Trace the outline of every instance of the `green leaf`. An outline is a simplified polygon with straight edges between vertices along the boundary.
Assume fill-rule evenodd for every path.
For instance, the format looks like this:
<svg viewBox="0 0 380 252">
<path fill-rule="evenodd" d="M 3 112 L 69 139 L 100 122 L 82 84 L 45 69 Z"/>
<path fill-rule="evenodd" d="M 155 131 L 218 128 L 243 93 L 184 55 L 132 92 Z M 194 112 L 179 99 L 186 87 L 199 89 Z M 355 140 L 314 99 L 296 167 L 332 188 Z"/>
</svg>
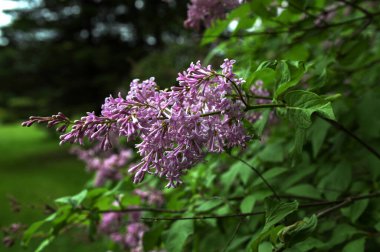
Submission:
<svg viewBox="0 0 380 252">
<path fill-rule="evenodd" d="M 257 156 L 260 160 L 268 162 L 282 162 L 284 159 L 284 148 L 282 144 L 283 143 L 276 141 L 278 142 L 269 142 L 266 144 L 264 149 L 257 154 Z"/>
<path fill-rule="evenodd" d="M 176 252 L 180 252 L 184 251 L 184 247 L 186 242 L 188 238 L 193 232 L 194 227 L 193 225 L 193 221 L 191 220 L 180 220 L 182 221 L 177 221 L 172 224 L 169 230 L 166 235 L 165 243 L 165 247 L 167 251 Z"/>
<path fill-rule="evenodd" d="M 86 201 L 90 201 L 92 203 L 108 191 L 106 188 L 95 188 L 93 189 L 92 189 L 88 191 L 85 199 Z"/>
<path fill-rule="evenodd" d="M 274 178 L 288 171 L 288 169 L 287 168 L 279 167 L 274 167 L 263 173 L 262 176 L 267 180 Z M 256 178 L 255 183 L 254 181 L 253 186 L 256 186 L 261 184 L 264 183 L 262 179 L 258 178 Z"/>
<path fill-rule="evenodd" d="M 79 193 L 73 196 L 69 196 L 56 199 L 55 202 L 59 204 L 70 204 L 73 208 L 77 207 L 83 202 L 87 195 L 88 191 L 87 188 Z"/>
<path fill-rule="evenodd" d="M 380 222 L 378 222 L 378 223 L 374 225 L 374 228 L 378 231 L 380 231 Z"/>
<path fill-rule="evenodd" d="M 318 220 L 316 215 L 314 215 L 309 218 L 310 217 L 305 217 L 304 219 L 293 224 L 289 226 L 284 227 L 279 233 L 280 240 L 288 245 L 289 247 L 290 245 L 303 240 L 313 232 L 317 226 Z"/>
<path fill-rule="evenodd" d="M 267 242 L 263 242 L 259 245 L 258 252 L 272 252 L 273 250 L 273 245 L 269 242 L 265 241 Z"/>
<path fill-rule="evenodd" d="M 28 246 L 29 243 L 34 234 L 42 227 L 42 225 L 46 223 L 46 222 L 47 221 L 44 220 L 36 222 L 29 226 L 27 230 L 23 233 L 22 244 L 24 246 Z"/>
<path fill-rule="evenodd" d="M 260 1 L 250 1 L 251 7 L 254 13 L 262 18 L 270 19 L 274 17 L 275 17 L 276 13 L 272 10 L 271 10 L 266 7 L 270 6 L 268 1 L 262 0 L 258 0 Z"/>
<path fill-rule="evenodd" d="M 318 188 L 322 189 L 324 193 L 329 200 L 335 200 L 343 193 L 349 188 L 352 178 L 352 170 L 350 163 L 346 162 L 341 162 L 335 167 L 330 168 L 329 172 L 326 176 L 322 178 L 319 184 Z"/>
<path fill-rule="evenodd" d="M 143 240 L 144 251 L 150 251 L 154 249 L 158 244 L 161 235 L 164 230 L 165 226 L 164 223 L 159 223 L 154 225 L 153 226 L 153 227 L 148 230 L 148 231 L 144 233 Z"/>
<path fill-rule="evenodd" d="M 295 154 L 300 154 L 302 151 L 306 136 L 306 130 L 303 128 L 297 127 L 295 133 L 295 137 L 294 144 L 292 149 L 292 153 Z"/>
<path fill-rule="evenodd" d="M 317 157 L 318 154 L 326 137 L 328 129 L 330 128 L 330 124 L 320 118 L 316 118 L 316 120 L 315 120 L 310 128 L 309 132 L 308 137 L 311 141 L 313 150 L 313 158 Z"/>
<path fill-rule="evenodd" d="M 284 250 L 284 252 L 304 252 L 312 250 L 312 249 L 318 249 L 323 246 L 324 243 L 321 241 L 312 237 L 310 237 L 302 241 L 295 244 L 295 245 L 288 249 Z M 315 250 L 317 251 L 319 250 Z"/>
<path fill-rule="evenodd" d="M 286 189 L 286 193 L 292 195 L 297 196 L 301 196 L 318 199 L 321 199 L 321 195 L 319 191 L 313 186 L 309 184 L 301 184 L 290 188 L 287 191 Z"/>
<path fill-rule="evenodd" d="M 238 161 L 236 161 L 230 167 L 228 171 L 224 173 L 221 177 L 221 181 L 224 185 L 223 189 L 224 191 L 228 191 L 231 187 L 233 183 L 237 181 L 237 178 L 240 178 L 243 183 L 247 184 L 252 175 L 252 171 L 251 170 L 247 165 L 242 162 Z"/>
<path fill-rule="evenodd" d="M 258 71 L 262 69 L 269 68 L 275 70 L 277 65 L 279 61 L 275 60 L 269 60 L 267 61 L 263 61 L 258 67 L 256 71 Z"/>
<path fill-rule="evenodd" d="M 365 250 L 365 238 L 361 238 L 350 242 L 343 248 L 342 252 L 364 252 Z"/>
<path fill-rule="evenodd" d="M 43 240 L 35 251 L 36 252 L 40 252 L 44 250 L 55 238 L 55 236 L 51 236 Z"/>
<path fill-rule="evenodd" d="M 307 49 L 304 45 L 301 45 L 297 44 L 290 48 L 290 50 L 287 50 L 285 54 L 284 53 L 284 58 L 288 60 L 296 61 L 305 61 L 309 57 L 309 53 Z M 283 13 L 285 13 L 284 11 Z"/>
<path fill-rule="evenodd" d="M 271 68 L 261 68 L 263 69 L 256 70 L 250 77 L 247 81 L 247 84 L 243 84 L 243 86 L 246 92 L 250 92 L 250 87 L 255 84 L 255 82 L 259 80 L 263 81 L 265 87 L 269 89 L 274 86 L 276 79 L 276 71 Z"/>
<path fill-rule="evenodd" d="M 282 221 L 283 221 L 284 218 L 298 209 L 298 203 L 297 201 L 287 202 L 281 202 L 270 199 L 265 200 L 265 225 L 262 232 L 266 232 L 268 230 L 276 224 Z"/>
<path fill-rule="evenodd" d="M 243 165 L 241 162 L 236 162 L 231 166 L 229 167 L 228 171 L 224 172 L 222 176 L 221 177 L 221 181 L 223 185 L 223 190 L 227 192 L 231 187 L 234 182 L 236 182 L 236 179 L 239 173 L 239 169 L 241 169 Z"/>
<path fill-rule="evenodd" d="M 287 114 L 290 121 L 294 123 L 297 127 L 304 128 L 308 128 L 312 123 L 311 117 L 313 113 L 317 113 L 329 119 L 335 120 L 335 118 L 331 103 L 314 93 L 300 90 L 288 92 L 284 97 L 286 102 L 288 111 Z"/>
<path fill-rule="evenodd" d="M 306 71 L 305 64 L 301 61 L 292 61 L 282 60 L 278 62 L 276 71 L 278 76 L 279 82 L 278 86 L 274 94 L 274 98 L 277 98 L 290 88 L 296 86 L 300 81 L 303 75 Z"/>
<path fill-rule="evenodd" d="M 269 120 L 270 112 L 271 112 L 270 110 L 266 110 L 261 113 L 260 119 L 259 119 L 252 125 L 251 123 L 253 130 L 254 136 L 258 136 L 259 137 L 263 134 L 265 127 L 267 124 Z"/>
<path fill-rule="evenodd" d="M 354 235 L 359 233 L 360 231 L 353 227 L 347 224 L 343 223 L 338 225 L 334 227 L 333 232 L 329 241 L 324 244 L 323 248 L 324 250 L 328 250 L 333 247 L 346 241 L 350 239 Z"/>
<path fill-rule="evenodd" d="M 362 199 L 364 200 L 357 201 L 353 203 L 353 204 L 346 208 L 341 209 L 342 214 L 347 217 L 349 218 L 352 223 L 355 223 L 358 219 L 364 212 L 366 209 L 368 205 L 369 201 L 368 199 Z"/>
<path fill-rule="evenodd" d="M 256 197 L 253 195 L 248 195 L 250 196 L 246 196 L 242 201 L 240 205 L 241 212 L 244 213 L 248 213 L 252 212 L 253 209 L 256 201 Z"/>
<path fill-rule="evenodd" d="M 264 241 L 269 239 L 273 241 L 275 239 L 277 239 L 278 233 L 283 227 L 283 226 L 279 225 L 281 226 L 273 227 L 270 228 L 266 231 L 262 231 L 258 236 L 253 238 L 249 244 L 248 246 L 250 249 L 250 251 L 257 252 L 259 252 L 260 246 L 263 242 Z"/>
<path fill-rule="evenodd" d="M 200 206 L 196 208 L 196 211 L 199 212 L 206 212 L 216 208 L 224 204 L 224 201 L 220 199 L 212 199 L 210 200 L 204 201 Z"/>
<path fill-rule="evenodd" d="M 43 220 L 35 222 L 29 226 L 27 230 L 23 233 L 22 242 L 22 246 L 28 246 L 29 243 L 34 234 L 36 234 L 36 233 L 43 225 L 52 221 L 58 216 L 59 212 L 58 211 L 54 213 L 53 213 Z"/>
<path fill-rule="evenodd" d="M 213 42 L 217 39 L 228 26 L 230 22 L 229 20 L 216 20 L 216 22 L 213 22 L 213 25 L 205 31 L 201 42 L 201 45 L 205 45 Z"/>
</svg>

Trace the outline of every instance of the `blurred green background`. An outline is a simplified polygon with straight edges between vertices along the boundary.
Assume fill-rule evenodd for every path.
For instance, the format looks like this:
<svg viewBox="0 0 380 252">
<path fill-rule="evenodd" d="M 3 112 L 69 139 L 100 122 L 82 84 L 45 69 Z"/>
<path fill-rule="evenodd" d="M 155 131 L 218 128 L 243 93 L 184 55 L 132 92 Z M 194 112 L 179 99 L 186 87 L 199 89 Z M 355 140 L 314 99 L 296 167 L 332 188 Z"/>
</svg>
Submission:
<svg viewBox="0 0 380 252">
<path fill-rule="evenodd" d="M 89 177 L 85 171 L 83 165 L 72 156 L 69 155 L 66 147 L 59 147 L 56 141 L 51 138 L 44 130 L 37 128 L 33 128 L 26 130 L 17 124 L 8 124 L 0 126 L 0 133 L 1 137 L 0 146 L 0 170 L 2 179 L 0 185 L 0 226 L 6 226 L 12 223 L 22 223 L 26 224 L 43 218 L 46 214 L 46 206 L 52 203 L 56 197 L 77 193 Z M 75 247 L 75 251 L 93 251 L 94 247 L 78 239 L 78 242 L 70 241 Z M 67 247 L 62 247 L 62 243 L 69 238 L 64 237 L 50 248 L 59 251 L 67 251 Z M 11 248 L 0 247 L 0 251 L 25 251 L 17 244 Z M 82 240 L 87 240 L 84 234 Z"/>
<path fill-rule="evenodd" d="M 22 128 L 19 123 L 31 115 L 51 115 L 60 111 L 69 116 L 78 116 L 85 111 L 99 110 L 105 97 L 119 92 L 126 93 L 130 81 L 135 78 L 143 79 L 155 76 L 160 87 L 167 87 L 172 85 L 179 71 L 183 69 L 192 61 L 200 59 L 203 50 L 189 42 L 190 33 L 182 28 L 186 13 L 186 1 L 101 0 L 20 0 L 16 1 L 0 0 L 0 179 L 0 227 L 4 228 L 13 223 L 29 224 L 46 216 L 48 206 L 56 198 L 77 193 L 92 176 L 85 171 L 84 165 L 68 152 L 68 146 L 59 147 L 57 139 L 58 135 L 41 127 Z M 86 234 L 76 233 L 74 229 L 74 234 L 60 238 L 50 247 L 48 251 L 68 251 L 66 244 L 70 244 L 70 251 L 97 251 L 97 242 L 89 242 Z M 12 248 L 6 248 L 1 243 L 0 251 L 24 251 L 17 242 Z"/>
</svg>

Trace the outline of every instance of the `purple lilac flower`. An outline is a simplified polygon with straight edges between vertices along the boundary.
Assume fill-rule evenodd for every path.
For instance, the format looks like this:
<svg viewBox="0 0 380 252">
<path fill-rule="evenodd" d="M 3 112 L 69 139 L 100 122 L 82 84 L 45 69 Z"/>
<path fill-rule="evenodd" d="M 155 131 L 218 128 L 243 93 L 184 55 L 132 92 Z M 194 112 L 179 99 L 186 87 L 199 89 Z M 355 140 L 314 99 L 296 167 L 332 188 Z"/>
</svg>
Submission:
<svg viewBox="0 0 380 252">
<path fill-rule="evenodd" d="M 99 225 L 99 229 L 102 233 L 111 234 L 116 233 L 119 231 L 120 227 L 120 225 L 122 222 L 124 214 L 123 213 L 115 212 L 109 212 L 111 213 L 106 213 L 102 215 L 102 217 L 101 221 Z"/>
<path fill-rule="evenodd" d="M 200 31 L 199 30 L 203 27 L 207 28 L 207 27 L 211 26 L 212 22 L 216 19 L 221 19 L 225 18 L 227 12 L 239 6 L 243 2 L 240 0 L 191 0 L 191 4 L 188 5 L 187 18 L 184 23 L 185 27 Z"/>
<path fill-rule="evenodd" d="M 134 222 L 136 223 L 132 223 L 127 226 L 127 232 L 124 238 L 124 246 L 131 249 L 131 251 L 135 251 L 136 252 L 140 251 L 142 252 L 143 250 L 143 245 L 142 243 L 144 234 L 148 229 L 149 228 L 142 223 Z"/>
<path fill-rule="evenodd" d="M 141 199 L 149 205 L 153 205 L 159 207 L 163 206 L 164 200 L 162 192 L 157 190 L 151 189 L 148 191 L 144 191 L 140 189 L 135 189 L 134 192 L 134 194 L 139 195 Z"/>
<path fill-rule="evenodd" d="M 107 235 L 112 241 L 121 245 L 130 251 L 143 251 L 143 244 L 142 244 L 144 233 L 149 229 L 147 226 L 140 222 L 141 212 L 137 211 L 131 211 L 127 212 L 114 212 L 104 213 L 101 220 L 99 225 L 99 229 L 100 233 Z M 144 203 L 151 206 L 163 206 L 164 200 L 162 193 L 156 190 L 150 189 L 145 190 L 137 189 L 132 192 L 139 196 Z M 114 202 L 112 205 L 117 206 L 121 205 L 117 202 Z M 134 208 L 131 206 L 128 208 Z M 136 208 L 139 206 L 135 206 Z M 124 217 L 128 217 L 127 219 Z"/>
<path fill-rule="evenodd" d="M 233 65 L 236 61 L 226 59 L 221 66 L 222 74 L 218 73 L 209 66 L 205 67 L 198 62 L 190 65 L 188 69 L 178 75 L 179 86 L 172 87 L 171 90 L 159 90 L 153 77 L 142 82 L 136 79 L 132 81 L 130 90 L 125 98 L 119 94 L 116 98 L 111 96 L 107 98 L 102 106 L 101 116 L 97 116 L 93 113 L 89 113 L 79 120 L 75 121 L 71 131 L 61 136 L 61 143 L 66 142 L 83 144 L 85 138 L 98 141 L 102 150 L 106 150 L 112 147 L 112 135 L 123 136 L 130 140 L 137 139 L 141 142 L 135 145 L 141 157 L 141 162 L 130 168 L 129 172 L 134 174 L 134 182 L 137 183 L 142 181 L 147 173 L 167 178 L 168 182 L 167 187 L 174 187 L 182 183 L 181 176 L 189 169 L 203 159 L 204 154 L 208 152 L 220 153 L 226 149 L 236 146 L 244 146 L 249 139 L 245 132 L 242 123 L 244 115 L 245 102 L 242 97 L 241 85 L 245 80 L 237 78 L 233 72 Z M 231 99 L 230 97 L 239 93 L 240 99 Z M 101 161 L 95 159 L 94 167 Z"/>
<path fill-rule="evenodd" d="M 89 149 L 76 148 L 72 148 L 71 151 L 72 153 L 77 155 L 79 159 L 85 162 L 88 171 L 92 171 L 96 172 L 94 184 L 96 186 L 101 186 L 108 180 L 118 181 L 123 178 L 120 169 L 120 168 L 126 165 L 131 159 L 133 154 L 131 150 L 127 149 L 123 149 L 116 153 L 109 151 L 103 152 L 100 145 L 99 144 Z"/>
</svg>

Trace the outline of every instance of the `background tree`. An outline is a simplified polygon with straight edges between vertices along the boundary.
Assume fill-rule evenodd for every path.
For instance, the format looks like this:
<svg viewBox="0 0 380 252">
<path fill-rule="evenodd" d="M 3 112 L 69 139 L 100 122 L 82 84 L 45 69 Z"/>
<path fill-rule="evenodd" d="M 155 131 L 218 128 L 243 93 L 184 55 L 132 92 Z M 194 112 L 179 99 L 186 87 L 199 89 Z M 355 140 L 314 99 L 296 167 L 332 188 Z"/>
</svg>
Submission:
<svg viewBox="0 0 380 252">
<path fill-rule="evenodd" d="M 173 1 L 169 2 L 157 1 L 129 0 L 125 1 L 71 0 L 60 1 L 44 0 L 27 8 L 7 11 L 15 17 L 14 23 L 2 29 L 2 40 L 6 42 L 5 46 L 0 46 L 0 69 L 1 91 L 0 106 L 7 109 L 8 120 L 32 111 L 40 111 L 44 113 L 51 113 L 59 108 L 64 104 L 68 113 L 73 113 L 80 110 L 88 110 L 103 99 L 110 91 L 115 92 L 131 79 L 130 72 L 138 63 L 142 59 L 155 51 L 162 51 L 166 47 L 176 43 L 180 40 L 185 41 L 186 33 L 182 26 L 186 11 L 186 1 Z M 171 68 L 178 67 L 172 62 Z"/>
</svg>

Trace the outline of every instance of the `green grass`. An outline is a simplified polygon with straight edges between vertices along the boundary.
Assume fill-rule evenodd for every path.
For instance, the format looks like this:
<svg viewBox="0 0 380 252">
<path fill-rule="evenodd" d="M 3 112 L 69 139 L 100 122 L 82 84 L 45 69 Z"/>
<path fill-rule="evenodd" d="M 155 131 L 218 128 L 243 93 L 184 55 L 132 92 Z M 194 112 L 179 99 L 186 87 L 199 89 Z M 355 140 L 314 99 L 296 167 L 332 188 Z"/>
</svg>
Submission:
<svg viewBox="0 0 380 252">
<path fill-rule="evenodd" d="M 0 226 L 6 226 L 12 223 L 17 222 L 28 224 L 45 217 L 44 210 L 46 205 L 53 205 L 54 199 L 60 197 L 74 194 L 80 191 L 91 175 L 86 172 L 83 164 L 67 152 L 69 146 L 59 147 L 57 137 L 49 136 L 46 130 L 34 127 L 30 128 L 23 128 L 18 125 L 0 125 Z M 58 252 L 65 251 L 103 251 L 98 244 L 85 242 L 85 233 L 81 239 L 72 237 L 60 238 L 45 250 Z M 32 249 L 24 250 L 18 244 L 9 250 L 0 245 L 0 251 L 32 251 Z M 13 212 L 9 198 L 11 198 L 18 202 L 20 206 L 20 212 Z"/>
</svg>

